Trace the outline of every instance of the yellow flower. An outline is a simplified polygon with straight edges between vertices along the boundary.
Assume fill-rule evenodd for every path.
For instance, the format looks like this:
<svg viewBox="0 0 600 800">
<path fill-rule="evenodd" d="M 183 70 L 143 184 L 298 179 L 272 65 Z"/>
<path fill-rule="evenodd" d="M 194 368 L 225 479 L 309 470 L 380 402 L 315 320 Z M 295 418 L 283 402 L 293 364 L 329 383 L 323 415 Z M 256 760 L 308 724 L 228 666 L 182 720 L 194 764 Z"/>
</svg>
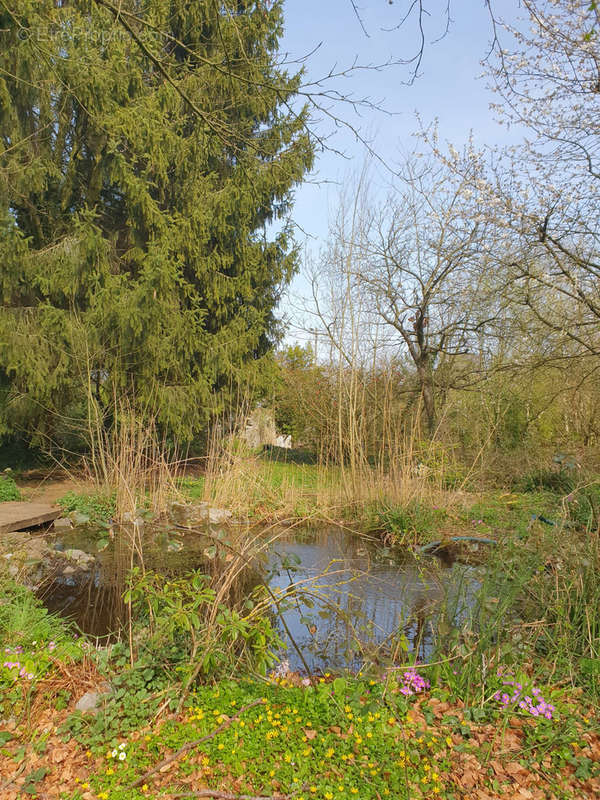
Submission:
<svg viewBox="0 0 600 800">
<path fill-rule="evenodd" d="M 149 741 L 151 740 L 151 736 L 149 735 L 145 735 L 144 737 L 145 741 Z"/>
<path fill-rule="evenodd" d="M 332 792 L 325 792 L 324 796 L 325 798 L 325 800 L 333 800 L 334 795 L 333 794 Z"/>
<path fill-rule="evenodd" d="M 269 775 L 271 778 L 275 776 L 275 772 L 274 770 L 270 770 Z"/>
<path fill-rule="evenodd" d="M 85 782 L 86 783 L 82 783 L 81 785 L 83 789 L 89 789 L 89 783 Z"/>
<path fill-rule="evenodd" d="M 217 747 L 218 750 L 222 750 L 224 749 L 224 745 L 223 743 L 219 743 Z"/>
<path fill-rule="evenodd" d="M 450 736 L 447 736 L 445 740 L 445 741 L 449 748 L 453 746 L 453 742 Z"/>
<path fill-rule="evenodd" d="M 388 724 L 391 726 L 392 726 L 396 723 L 396 719 L 394 717 L 390 717 L 388 720 Z"/>
<path fill-rule="evenodd" d="M 314 794 L 317 790 L 317 787 L 313 785 L 313 786 L 310 787 L 310 792 Z"/>
<path fill-rule="evenodd" d="M 110 768 L 106 770 L 106 775 L 113 775 L 114 773 L 114 769 Z"/>
<path fill-rule="evenodd" d="M 370 731 L 366 733 L 366 737 L 370 739 L 371 739 L 373 735 Z"/>
<path fill-rule="evenodd" d="M 105 792 L 99 792 L 97 796 L 99 800 L 108 800 L 109 795 Z"/>
<path fill-rule="evenodd" d="M 141 788 L 142 792 L 147 792 L 148 790 L 148 786 L 147 784 L 143 784 Z"/>
<path fill-rule="evenodd" d="M 358 794 L 358 789 L 354 787 L 351 787 L 350 790 L 351 793 L 354 794 Z"/>
</svg>

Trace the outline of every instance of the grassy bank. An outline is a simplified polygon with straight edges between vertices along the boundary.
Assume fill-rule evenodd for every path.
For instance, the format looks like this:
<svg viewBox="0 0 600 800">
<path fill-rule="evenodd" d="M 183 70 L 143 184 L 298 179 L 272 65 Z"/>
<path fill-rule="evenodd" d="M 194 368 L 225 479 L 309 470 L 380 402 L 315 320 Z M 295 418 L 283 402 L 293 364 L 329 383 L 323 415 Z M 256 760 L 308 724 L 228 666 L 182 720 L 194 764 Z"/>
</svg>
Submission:
<svg viewBox="0 0 600 800">
<path fill-rule="evenodd" d="M 599 491 L 594 479 L 565 482 L 559 470 L 511 483 L 511 489 L 448 487 L 431 474 L 413 475 L 395 483 L 377 482 L 377 472 L 352 477 L 337 468 L 273 461 L 246 454 L 218 470 L 173 480 L 170 499 L 192 503 L 202 500 L 231 509 L 237 517 L 259 523 L 286 519 L 337 522 L 375 534 L 388 546 L 419 546 L 464 535 L 496 541 L 479 571 L 475 600 L 459 620 L 450 597 L 430 620 L 433 648 L 427 664 L 417 664 L 408 649 L 384 663 L 366 663 L 360 675 L 273 676 L 280 641 L 273 619 L 273 598 L 263 585 L 241 581 L 252 542 L 241 542 L 237 552 L 221 541 L 220 567 L 206 576 L 197 572 L 167 579 L 141 569 L 131 572 L 125 600 L 129 623 L 120 640 L 98 650 L 45 611 L 29 592 L 5 577 L 0 582 L 0 641 L 4 659 L 0 673 L 0 796 L 15 800 L 24 793 L 73 800 L 119 800 L 142 797 L 295 798 L 329 800 L 397 798 L 594 798 L 600 791 L 600 590 Z M 119 512 L 117 495 L 71 492 L 61 500 L 65 513 L 104 526 Z M 110 687 L 93 715 L 74 712 L 75 703 L 86 691 L 102 689 L 106 681 Z M 143 494 L 129 495 L 147 515 L 160 512 Z"/>
<path fill-rule="evenodd" d="M 484 676 L 466 690 L 463 674 L 468 660 L 448 659 L 444 675 L 433 665 L 353 676 L 321 676 L 308 681 L 292 674 L 283 679 L 210 681 L 198 684 L 179 713 L 175 710 L 177 689 L 172 676 L 146 663 L 129 666 L 122 647 L 94 655 L 31 601 L 26 617 L 39 641 L 12 627 L 1 643 L 14 651 L 7 658 L 33 664 L 33 676 L 15 674 L 15 667 L 2 667 L 3 727 L 0 745 L 0 789 L 7 800 L 27 795 L 79 800 L 175 797 L 336 799 L 421 798 L 593 798 L 600 792 L 600 718 L 585 693 L 564 686 L 538 683 L 529 664 L 519 670 L 491 661 Z M 73 712 L 74 703 L 84 690 L 107 679 L 113 688 L 95 715 Z M 3 598 L 20 589 L 4 586 Z"/>
<path fill-rule="evenodd" d="M 531 521 L 525 496 L 500 496 L 469 508 L 470 523 L 479 530 L 521 520 L 499 554 L 487 560 L 472 615 L 456 627 L 451 606 L 435 620 L 434 650 L 428 664 L 416 664 L 407 652 L 405 665 L 366 665 L 361 675 L 272 676 L 271 649 L 278 645 L 264 594 L 232 602 L 219 593 L 218 582 L 197 574 L 167 581 L 151 574 L 133 573 L 129 596 L 133 610 L 130 637 L 97 651 L 44 610 L 28 591 L 5 578 L 0 585 L 0 642 L 5 658 L 0 673 L 2 732 L 0 736 L 0 793 L 9 800 L 28 794 L 72 800 L 100 800 L 151 797 L 283 798 L 333 800 L 352 798 L 527 798 L 531 800 L 593 798 L 600 792 L 600 724 L 598 688 L 600 631 L 598 573 L 600 562 L 599 542 L 587 532 Z M 102 689 L 107 681 L 110 687 L 93 715 L 74 712 L 75 703 L 86 691 Z M 536 503 L 548 499 L 544 494 L 531 497 Z"/>
</svg>

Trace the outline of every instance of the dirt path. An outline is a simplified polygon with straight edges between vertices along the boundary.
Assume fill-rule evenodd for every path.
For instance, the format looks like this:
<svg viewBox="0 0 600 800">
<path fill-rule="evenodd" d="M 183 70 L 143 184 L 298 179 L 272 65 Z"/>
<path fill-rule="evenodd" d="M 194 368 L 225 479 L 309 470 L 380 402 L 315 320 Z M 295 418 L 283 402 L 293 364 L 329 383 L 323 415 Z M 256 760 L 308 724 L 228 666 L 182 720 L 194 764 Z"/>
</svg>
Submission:
<svg viewBox="0 0 600 800">
<path fill-rule="evenodd" d="M 81 480 L 77 480 L 62 473 L 61 475 L 26 477 L 18 482 L 19 488 L 23 495 L 24 499 L 41 503 L 46 503 L 53 504 L 70 491 L 81 493 L 90 493 L 94 491 L 94 486 Z"/>
</svg>

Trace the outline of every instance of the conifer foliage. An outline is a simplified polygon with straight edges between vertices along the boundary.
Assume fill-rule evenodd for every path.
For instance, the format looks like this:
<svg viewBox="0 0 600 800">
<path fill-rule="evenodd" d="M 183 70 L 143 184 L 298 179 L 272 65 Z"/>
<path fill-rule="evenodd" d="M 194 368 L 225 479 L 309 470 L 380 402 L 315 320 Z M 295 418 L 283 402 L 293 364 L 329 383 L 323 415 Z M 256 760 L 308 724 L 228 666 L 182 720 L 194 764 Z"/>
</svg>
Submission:
<svg viewBox="0 0 600 800">
<path fill-rule="evenodd" d="M 268 349 L 276 330 L 273 311 L 282 290 L 293 274 L 297 259 L 285 222 L 293 188 L 312 165 L 313 147 L 306 129 L 307 114 L 294 97 L 300 78 L 278 63 L 278 39 L 282 31 L 282 4 L 250 0 L 120 0 L 117 6 L 103 0 L 8 0 L 0 6 L 0 376 L 4 389 L 0 406 L 0 432 L 20 424 L 32 430 L 54 415 L 81 412 L 89 396 L 105 408 L 125 393 L 159 414 L 160 422 L 179 436 L 189 437 L 203 425 L 211 394 Z"/>
</svg>

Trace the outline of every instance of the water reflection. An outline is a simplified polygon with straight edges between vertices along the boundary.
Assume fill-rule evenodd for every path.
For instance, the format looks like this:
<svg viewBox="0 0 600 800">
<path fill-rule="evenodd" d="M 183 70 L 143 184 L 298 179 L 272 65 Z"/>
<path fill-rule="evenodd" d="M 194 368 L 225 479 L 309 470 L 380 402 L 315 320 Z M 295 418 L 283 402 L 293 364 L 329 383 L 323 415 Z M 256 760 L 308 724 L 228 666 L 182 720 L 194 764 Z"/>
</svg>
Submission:
<svg viewBox="0 0 600 800">
<path fill-rule="evenodd" d="M 263 556 L 254 560 L 231 589 L 236 600 L 248 596 L 254 586 L 265 581 L 278 599 L 276 623 L 288 649 L 283 655 L 293 668 L 312 672 L 347 669 L 358 670 L 367 662 L 385 663 L 405 661 L 407 649 L 425 659 L 432 651 L 435 631 L 457 631 L 467 618 L 477 586 L 476 569 L 459 563 L 444 564 L 434 557 L 397 557 L 364 538 L 335 527 L 309 529 L 305 527 L 268 533 L 273 542 Z M 96 554 L 96 562 L 89 572 L 72 576 L 63 575 L 41 590 L 47 607 L 73 619 L 83 632 L 100 638 L 115 635 L 126 625 L 126 610 L 122 598 L 129 569 L 138 559 L 132 554 L 131 533 L 123 529 L 110 546 Z M 143 538 L 143 566 L 168 578 L 196 569 L 218 576 L 225 568 L 224 561 L 206 556 L 206 547 L 219 532 L 208 529 L 205 535 L 177 533 L 171 530 L 147 530 Z M 98 534 L 82 528 L 57 535 L 55 547 L 75 547 L 94 553 Z"/>
<path fill-rule="evenodd" d="M 279 540 L 269 555 L 270 585 L 283 591 L 292 586 L 297 587 L 297 596 L 291 600 L 283 614 L 284 626 L 280 623 L 282 633 L 287 639 L 286 628 L 302 653 L 302 659 L 293 647 L 287 656 L 292 668 L 301 668 L 304 661 L 311 672 L 347 668 L 358 670 L 367 662 L 389 663 L 403 660 L 407 648 L 422 658 L 428 658 L 434 642 L 434 632 L 442 619 L 455 630 L 464 624 L 473 604 L 477 584 L 475 568 L 457 563 L 445 566 L 435 559 L 406 557 L 400 560 L 378 550 L 363 539 L 335 527 L 296 534 Z"/>
</svg>

